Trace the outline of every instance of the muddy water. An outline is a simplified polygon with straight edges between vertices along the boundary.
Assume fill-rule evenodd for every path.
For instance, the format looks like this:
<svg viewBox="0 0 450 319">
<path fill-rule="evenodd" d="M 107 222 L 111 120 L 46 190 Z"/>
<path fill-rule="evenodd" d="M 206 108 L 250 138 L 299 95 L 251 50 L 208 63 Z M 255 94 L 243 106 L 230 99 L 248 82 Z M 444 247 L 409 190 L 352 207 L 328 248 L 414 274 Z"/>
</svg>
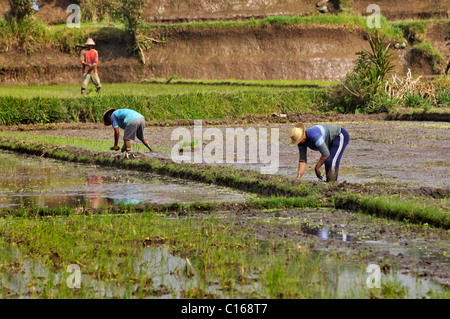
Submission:
<svg viewBox="0 0 450 319">
<path fill-rule="evenodd" d="M 408 274 L 426 278 L 432 278 L 437 282 L 445 285 L 450 279 L 449 232 L 445 230 L 425 226 L 409 225 L 404 223 L 366 215 L 326 208 L 312 208 L 308 209 L 275 210 L 236 212 L 231 214 L 227 212 L 219 215 L 235 227 L 245 229 L 250 225 L 263 238 L 280 238 L 294 242 L 303 247 L 308 247 L 318 252 L 337 253 L 355 257 L 359 260 L 365 260 L 369 264 L 385 264 L 394 265 L 400 269 L 399 274 L 404 275 Z"/>
<path fill-rule="evenodd" d="M 437 262 L 444 266 L 450 267 L 450 255 L 438 250 L 439 246 L 445 249 L 445 242 L 439 243 L 438 247 L 428 247 L 431 243 L 423 239 L 416 239 L 408 240 L 408 245 L 400 245 L 400 241 L 388 242 L 394 238 L 384 238 L 375 233 L 359 233 L 356 228 L 349 232 L 347 227 L 343 224 L 339 226 L 321 223 L 317 224 L 311 224 L 311 218 L 307 221 L 300 221 L 296 222 L 291 220 L 289 225 L 288 223 L 283 227 L 294 227 L 293 225 L 297 224 L 297 228 L 300 227 L 303 232 L 309 234 L 316 236 L 321 239 L 328 240 L 336 240 L 345 242 L 362 243 L 365 247 L 373 248 L 379 251 L 386 251 L 395 256 L 402 254 L 411 258 L 417 261 L 424 261 Z"/>
<path fill-rule="evenodd" d="M 161 203 L 205 201 L 236 201 L 248 199 L 252 196 L 226 188 L 196 183 L 144 173 L 138 173 L 122 170 L 113 170 L 103 169 L 93 166 L 86 166 L 60 162 L 49 159 L 39 159 L 22 155 L 0 152 L 0 207 L 18 206 L 22 205 L 27 206 L 53 207 L 60 206 L 77 206 L 81 205 L 95 208 L 105 204 L 134 203 L 144 202 Z"/>
<path fill-rule="evenodd" d="M 337 123 L 346 129 L 350 135 L 350 141 L 344 152 L 340 167 L 338 181 L 345 181 L 355 183 L 383 183 L 403 185 L 410 187 L 419 187 L 423 186 L 445 188 L 450 187 L 449 169 L 450 163 L 448 156 L 450 149 L 449 123 L 427 122 L 367 121 L 369 122 L 355 122 Z M 278 132 L 279 136 L 277 149 L 279 154 L 276 158 L 279 167 L 275 173 L 296 177 L 298 166 L 298 148 L 289 146 L 288 141 L 291 124 L 264 124 L 242 125 L 243 130 L 250 128 L 255 128 L 257 139 L 262 135 L 260 130 L 266 130 L 268 135 L 267 148 L 266 152 L 271 155 L 271 134 Z M 256 157 L 256 163 L 251 163 L 249 157 L 249 142 L 247 138 L 246 144 L 235 141 L 234 145 L 226 143 L 226 128 L 237 128 L 242 126 L 210 126 L 202 125 L 203 133 L 209 128 L 217 128 L 223 133 L 216 151 L 223 154 L 222 159 L 225 165 L 230 165 L 259 170 L 269 164 L 262 163 L 260 152 Z M 177 144 L 181 141 L 176 137 L 172 140 L 171 135 L 177 127 L 147 127 L 145 131 L 150 143 L 158 148 L 158 156 L 170 158 L 173 149 L 177 150 Z M 76 130 L 42 131 L 37 134 L 95 138 L 105 140 L 112 140 L 110 129 L 100 129 L 98 130 Z M 303 176 L 303 180 L 317 181 L 313 168 L 320 156 L 318 152 L 308 151 L 308 168 Z M 203 161 L 213 160 L 217 153 L 211 152 L 203 152 Z M 237 154 L 228 164 L 226 157 L 227 148 Z M 208 139 L 203 139 L 203 149 L 208 146 L 215 137 Z M 245 153 L 245 159 L 240 163 L 237 156 L 239 152 Z M 192 140 L 199 140 L 199 136 L 195 136 L 192 127 L 186 127 L 192 133 Z M 319 123 L 304 123 L 307 128 Z"/>
</svg>

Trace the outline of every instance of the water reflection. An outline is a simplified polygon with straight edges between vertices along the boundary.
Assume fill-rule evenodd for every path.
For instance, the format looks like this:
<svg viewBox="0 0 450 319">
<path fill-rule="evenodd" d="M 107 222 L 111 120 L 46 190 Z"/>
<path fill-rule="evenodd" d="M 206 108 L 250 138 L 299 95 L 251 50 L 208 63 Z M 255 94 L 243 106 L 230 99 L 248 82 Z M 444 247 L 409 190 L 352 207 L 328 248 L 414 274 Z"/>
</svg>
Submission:
<svg viewBox="0 0 450 319">
<path fill-rule="evenodd" d="M 343 230 L 339 231 L 333 230 L 326 226 L 320 226 L 310 227 L 309 225 L 305 224 L 303 225 L 302 226 L 302 230 L 308 233 L 319 237 L 325 239 L 332 239 L 344 241 L 349 242 L 356 240 L 358 240 L 358 238 L 354 238 L 354 237 Z"/>
<path fill-rule="evenodd" d="M 422 246 L 419 240 L 410 242 L 408 246 L 401 246 L 380 240 L 377 241 L 373 240 L 367 240 L 368 236 L 364 236 L 365 239 L 349 234 L 343 230 L 338 231 L 332 229 L 328 226 L 323 225 L 321 226 L 310 226 L 308 223 L 302 224 L 302 230 L 309 234 L 311 234 L 323 239 L 330 239 L 339 240 L 347 242 L 360 242 L 367 246 L 380 250 L 385 250 L 394 255 L 402 254 L 419 261 L 421 260 L 438 262 L 445 266 L 450 266 L 450 257 L 438 251 L 434 251 Z"/>
<path fill-rule="evenodd" d="M 147 202 L 166 204 L 176 202 L 211 201 L 236 201 L 248 199 L 255 196 L 224 187 L 215 186 L 191 182 L 183 180 L 144 173 L 115 169 L 105 169 L 93 166 L 80 165 L 10 153 L 0 152 L 0 207 L 23 206 L 51 207 L 66 206 L 81 206 L 97 208 L 103 205 L 132 204 Z"/>
</svg>

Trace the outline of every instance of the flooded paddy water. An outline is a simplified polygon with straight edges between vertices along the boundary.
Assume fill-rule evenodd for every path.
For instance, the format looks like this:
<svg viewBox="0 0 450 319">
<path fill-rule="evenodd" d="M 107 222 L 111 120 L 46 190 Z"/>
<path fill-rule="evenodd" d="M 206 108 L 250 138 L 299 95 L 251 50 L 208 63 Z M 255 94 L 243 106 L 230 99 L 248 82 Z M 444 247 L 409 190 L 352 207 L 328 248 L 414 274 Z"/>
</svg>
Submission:
<svg viewBox="0 0 450 319">
<path fill-rule="evenodd" d="M 442 284 L 450 281 L 450 236 L 448 230 L 436 228 L 425 225 L 416 225 L 398 221 L 386 219 L 365 214 L 351 212 L 329 208 L 303 208 L 305 209 L 273 210 L 265 211 L 264 213 L 254 210 L 233 213 L 233 222 L 236 227 L 245 227 L 245 225 L 250 224 L 257 228 L 259 233 L 269 236 L 281 237 L 322 250 L 328 251 L 332 250 L 351 251 L 360 254 L 361 252 L 368 257 L 377 258 L 392 258 L 410 270 L 415 266 L 421 265 L 426 267 L 434 263 L 436 274 Z M 223 215 L 229 218 L 229 212 Z"/>
<path fill-rule="evenodd" d="M 430 260 L 425 254 L 417 256 L 418 247 L 411 248 L 411 259 L 407 259 L 409 249 L 401 243 L 396 245 L 380 240 L 385 245 L 389 245 L 398 251 L 388 253 L 380 249 L 367 249 L 368 238 L 378 238 L 377 230 L 373 229 L 359 233 L 357 227 L 352 228 L 345 225 L 339 225 L 340 231 L 328 231 L 336 226 L 333 222 L 344 220 L 340 215 L 347 214 L 352 220 L 359 218 L 356 214 L 320 209 L 307 209 L 303 210 L 247 212 L 240 214 L 233 214 L 229 212 L 219 212 L 215 225 L 232 225 L 229 229 L 254 230 L 255 234 L 248 233 L 250 237 L 257 235 L 259 238 L 248 247 L 248 257 L 257 268 L 248 267 L 242 280 L 231 281 L 232 288 L 224 281 L 224 277 L 204 270 L 204 257 L 196 256 L 186 257 L 177 253 L 171 245 L 165 244 L 163 238 L 154 238 L 153 242 L 138 249 L 135 257 L 128 257 L 122 252 L 108 262 L 119 267 L 127 265 L 129 281 L 119 281 L 100 279 L 85 272 L 86 265 L 81 260 L 81 271 L 79 296 L 102 298 L 182 298 L 190 297 L 213 298 L 258 298 L 266 296 L 268 287 L 262 283 L 266 276 L 257 269 L 267 267 L 267 257 L 286 248 L 281 244 L 277 244 L 276 238 L 280 237 L 298 244 L 297 258 L 305 258 L 317 265 L 318 270 L 311 269 L 308 273 L 308 282 L 318 284 L 312 287 L 312 295 L 336 298 L 359 298 L 370 295 L 367 285 L 369 264 L 381 265 L 380 281 L 384 290 L 392 290 L 396 298 L 428 298 L 445 293 L 445 280 L 448 280 L 448 258 L 441 256 L 440 281 L 425 274 L 418 275 L 410 270 L 420 271 L 420 262 Z M 17 246 L 10 246 L 0 252 L 3 267 L 0 267 L 0 298 L 66 297 L 67 286 L 71 273 L 63 267 L 55 268 L 53 262 L 46 262 L 46 258 L 25 256 Z M 281 264 L 295 269 L 304 264 L 298 265 L 296 259 L 289 259 Z M 406 254 L 401 264 L 394 260 L 401 252 Z M 327 224 L 320 223 L 319 215 L 331 222 Z M 57 224 L 66 222 L 65 218 L 56 217 Z M 414 235 L 410 232 L 406 232 L 405 240 Z M 193 225 L 196 218 L 204 218 L 201 216 L 191 216 Z M 359 259 L 352 259 L 352 255 L 359 255 Z M 438 231 L 436 235 L 442 239 L 442 235 Z M 108 218 L 100 215 L 98 219 Z M 409 272 L 407 267 L 406 259 L 409 263 Z M 250 244 L 242 241 L 243 246 Z M 214 248 L 210 247 L 210 255 Z M 429 239 L 428 244 L 434 245 Z M 137 281 L 141 277 L 146 279 Z"/>
<path fill-rule="evenodd" d="M 60 206 L 84 206 L 96 208 L 105 205 L 148 203 L 166 204 L 176 202 L 185 203 L 199 201 L 238 201 L 250 199 L 253 195 L 235 191 L 229 188 L 198 183 L 146 173 L 89 166 L 66 163 L 50 159 L 33 157 L 3 152 L 3 150 L 0 154 L 1 167 L 0 165 L 0 207 L 23 206 L 55 207 Z"/>
<path fill-rule="evenodd" d="M 449 123 L 441 122 L 376 121 L 350 122 L 336 123 L 346 129 L 350 135 L 350 141 L 345 151 L 341 162 L 338 180 L 353 183 L 386 183 L 394 185 L 405 185 L 411 188 L 427 187 L 450 188 L 450 182 L 449 174 L 450 162 L 448 156 L 450 149 Z M 226 163 L 226 128 L 256 129 L 257 134 L 259 129 L 267 129 L 267 151 L 270 155 L 271 145 L 271 132 L 278 131 L 279 139 L 279 167 L 276 173 L 295 177 L 298 169 L 298 149 L 288 145 L 289 133 L 294 124 L 256 123 L 257 124 L 202 126 L 203 130 L 210 128 L 220 129 L 223 136 L 223 144 L 217 146 L 217 151 L 223 154 L 223 160 L 226 164 L 242 168 L 259 169 L 267 164 L 249 162 L 249 142 L 247 138 L 245 143 L 235 143 L 233 153 L 244 152 L 245 156 L 244 162 L 238 162 L 237 158 L 231 163 Z M 145 128 L 145 134 L 151 145 L 158 149 L 157 156 L 170 158 L 172 151 L 180 142 L 179 137 L 171 138 L 173 132 L 177 127 L 150 126 Z M 55 136 L 65 136 L 71 138 L 90 138 L 111 141 L 112 146 L 113 137 L 111 129 L 102 127 L 98 129 L 84 129 L 81 124 L 79 129 L 37 131 L 32 134 L 41 134 Z M 313 166 L 319 158 L 319 153 L 309 150 L 307 170 L 302 178 L 304 180 L 318 181 L 313 171 Z M 193 141 L 195 140 L 193 125 L 185 127 L 191 132 Z M 214 139 L 208 140 L 203 136 L 203 148 Z M 307 128 L 319 123 L 304 123 Z M 203 154 L 203 160 L 208 161 L 208 154 Z"/>
<path fill-rule="evenodd" d="M 117 283 L 105 280 L 99 280 L 87 275 L 80 276 L 79 288 L 83 287 L 83 294 L 96 298 L 139 298 L 162 299 L 185 298 L 192 294 L 200 293 L 203 298 L 243 298 L 264 296 L 267 288 L 260 284 L 261 279 L 257 271 L 247 275 L 246 282 L 236 282 L 231 292 L 226 289 L 219 283 L 220 278 L 212 275 L 204 276 L 195 264 L 195 258 L 191 260 L 173 255 L 168 247 L 164 245 L 157 247 L 145 247 L 133 263 L 133 277 L 145 276 L 152 279 L 141 283 Z M 65 291 L 67 285 L 71 283 L 70 272 L 63 270 L 58 272 L 46 265 L 43 259 L 21 259 L 21 251 L 15 247 L 11 251 L 15 265 L 21 264 L 21 271 L 5 273 L 0 273 L 0 298 L 11 298 L 56 297 L 63 295 L 60 290 Z M 337 263 L 328 259 L 327 254 L 322 251 L 315 251 L 311 258 L 321 260 L 322 268 L 326 275 L 326 279 L 319 289 L 324 296 L 331 296 L 335 298 L 359 298 L 366 295 L 368 290 L 367 285 L 368 276 L 366 265 L 348 262 L 341 262 Z M 418 277 L 395 269 L 389 269 L 381 274 L 380 281 L 389 288 L 395 290 L 397 295 L 403 298 L 429 298 L 435 295 L 442 294 L 446 288 L 436 281 Z M 260 248 L 262 255 L 267 244 L 262 240 Z"/>
<path fill-rule="evenodd" d="M 277 238 L 295 243 L 301 248 L 313 250 L 315 258 L 326 260 L 328 255 L 334 256 L 326 267 L 328 283 L 323 286 L 327 295 L 339 298 L 367 296 L 367 267 L 371 264 L 382 265 L 382 281 L 401 290 L 399 294 L 407 298 L 424 298 L 447 291 L 450 279 L 450 238 L 447 230 L 396 222 L 342 211 L 322 209 L 295 209 L 276 211 L 252 210 L 241 212 L 217 212 L 223 222 L 237 229 L 251 229 L 259 235 L 262 243 Z M 41 206 L 80 205 L 92 207 L 140 202 L 161 203 L 203 201 L 245 201 L 255 196 L 230 189 L 137 172 L 112 170 L 90 166 L 70 164 L 1 152 L 0 159 L 3 164 L 0 170 L 1 180 L 0 207 L 35 205 Z M 372 122 L 338 123 L 349 131 L 351 139 L 342 159 L 339 180 L 351 183 L 378 183 L 384 187 L 404 186 L 408 188 L 433 187 L 449 189 L 448 175 L 450 142 L 447 132 L 450 127 L 447 123 L 417 122 Z M 143 248 L 136 272 L 147 272 L 154 280 L 148 289 L 153 292 L 144 296 L 151 298 L 184 298 L 187 291 L 203 291 L 204 296 L 227 297 L 217 279 L 212 277 L 204 281 L 198 281 L 195 259 L 190 261 L 195 265 L 191 269 L 186 258 L 174 255 L 166 246 Z M 233 127 L 278 129 L 279 135 L 279 174 L 295 177 L 298 164 L 298 150 L 287 143 L 289 131 L 293 125 L 260 123 Z M 172 150 L 180 140 L 171 140 L 171 134 L 176 127 L 146 127 L 146 137 L 157 150 L 157 154 L 148 155 L 170 158 Z M 90 287 L 96 297 L 139 297 L 139 285 L 111 285 L 85 277 L 85 286 Z M 112 141 L 112 130 L 104 128 L 83 130 L 81 124 L 79 129 L 34 132 L 30 133 L 75 138 L 91 138 Z M 236 287 L 233 297 L 265 296 L 258 275 L 254 273 L 250 284 Z M 28 279 L 15 279 L 9 276 L 8 283 L 3 279 L 3 285 L 12 291 L 11 296 L 30 296 Z M 308 152 L 309 164 L 303 180 L 317 181 L 312 168 L 319 156 L 317 152 Z M 259 170 L 263 164 L 247 162 L 225 164 Z M 38 271 L 47 271 L 44 277 L 62 279 L 41 265 Z M 235 151 L 244 150 L 248 161 L 248 141 L 244 144 L 237 144 Z M 336 262 L 336 256 L 345 255 L 345 261 Z M 179 273 L 179 269 L 192 270 L 193 274 Z M 226 127 L 214 126 L 222 131 L 224 137 Z M 150 268 L 159 270 L 159 274 L 151 273 Z M 157 263 L 165 259 L 167 267 Z M 203 140 L 203 148 L 208 144 L 209 140 Z M 305 123 L 308 128 L 316 123 Z M 193 133 L 194 127 L 185 127 Z M 268 149 L 271 144 L 268 136 Z"/>
</svg>

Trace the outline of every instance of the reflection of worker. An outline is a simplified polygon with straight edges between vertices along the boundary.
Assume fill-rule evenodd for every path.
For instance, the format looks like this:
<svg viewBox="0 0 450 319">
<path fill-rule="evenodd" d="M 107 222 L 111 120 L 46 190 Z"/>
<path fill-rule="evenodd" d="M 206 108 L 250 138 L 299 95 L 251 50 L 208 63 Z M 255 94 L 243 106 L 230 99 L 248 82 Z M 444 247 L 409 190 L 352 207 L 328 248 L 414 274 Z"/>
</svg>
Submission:
<svg viewBox="0 0 450 319">
<path fill-rule="evenodd" d="M 301 178 L 306 168 L 307 156 L 307 147 L 315 151 L 319 151 L 322 155 L 315 167 L 315 172 L 317 177 L 322 180 L 322 176 L 320 173 L 320 168 L 325 162 L 326 176 L 326 181 L 329 182 L 337 181 L 339 165 L 343 152 L 349 141 L 349 134 L 345 129 L 337 125 L 327 124 L 317 125 L 305 130 L 305 126 L 301 123 L 298 123 L 291 131 L 290 138 L 290 145 L 293 146 L 297 145 L 300 153 L 298 172 L 297 179 Z"/>
<path fill-rule="evenodd" d="M 82 72 L 83 74 L 81 86 L 81 94 L 84 94 L 88 84 L 91 80 L 97 89 L 97 93 L 101 91 L 101 85 L 97 70 L 98 60 L 98 53 L 93 47 L 95 44 L 93 39 L 89 38 L 85 44 L 87 48 L 81 51 L 80 58 L 82 65 Z"/>
<path fill-rule="evenodd" d="M 101 176 L 97 173 L 93 173 L 95 174 L 87 174 L 86 177 L 86 181 L 85 185 L 101 185 L 102 183 Z"/>
<path fill-rule="evenodd" d="M 118 143 L 120 134 L 119 131 L 119 127 L 124 130 L 124 143 L 121 152 L 131 152 L 130 140 L 135 140 L 136 136 L 151 152 L 153 151 L 148 142 L 144 137 L 144 133 L 145 121 L 144 117 L 139 113 L 133 110 L 129 109 L 119 109 L 117 110 L 112 108 L 103 113 L 103 122 L 105 126 L 113 125 L 114 133 L 114 145 L 113 149 L 116 151 L 119 150 Z"/>
<path fill-rule="evenodd" d="M 101 189 L 100 191 L 96 186 L 92 189 L 89 188 L 90 192 L 90 203 L 91 207 L 95 208 L 99 208 L 102 202 L 102 198 L 100 197 L 101 193 Z M 86 177 L 86 181 L 85 185 L 87 186 L 96 185 L 102 185 L 102 182 L 100 174 L 96 173 L 92 173 L 94 174 L 87 174 Z"/>
</svg>

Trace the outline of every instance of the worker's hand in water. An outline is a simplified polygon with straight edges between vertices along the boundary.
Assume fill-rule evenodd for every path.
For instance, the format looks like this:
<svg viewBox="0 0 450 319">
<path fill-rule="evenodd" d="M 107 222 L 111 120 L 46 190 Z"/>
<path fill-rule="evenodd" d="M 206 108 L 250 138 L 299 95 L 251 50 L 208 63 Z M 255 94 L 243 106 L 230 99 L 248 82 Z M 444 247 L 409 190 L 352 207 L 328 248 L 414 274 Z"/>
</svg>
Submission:
<svg viewBox="0 0 450 319">
<path fill-rule="evenodd" d="M 322 180 L 323 178 L 320 172 L 320 168 L 316 167 L 315 168 L 315 173 L 318 179 Z"/>
<path fill-rule="evenodd" d="M 148 143 L 142 143 L 150 150 L 148 151 L 153 152 L 153 150 Z"/>
</svg>

